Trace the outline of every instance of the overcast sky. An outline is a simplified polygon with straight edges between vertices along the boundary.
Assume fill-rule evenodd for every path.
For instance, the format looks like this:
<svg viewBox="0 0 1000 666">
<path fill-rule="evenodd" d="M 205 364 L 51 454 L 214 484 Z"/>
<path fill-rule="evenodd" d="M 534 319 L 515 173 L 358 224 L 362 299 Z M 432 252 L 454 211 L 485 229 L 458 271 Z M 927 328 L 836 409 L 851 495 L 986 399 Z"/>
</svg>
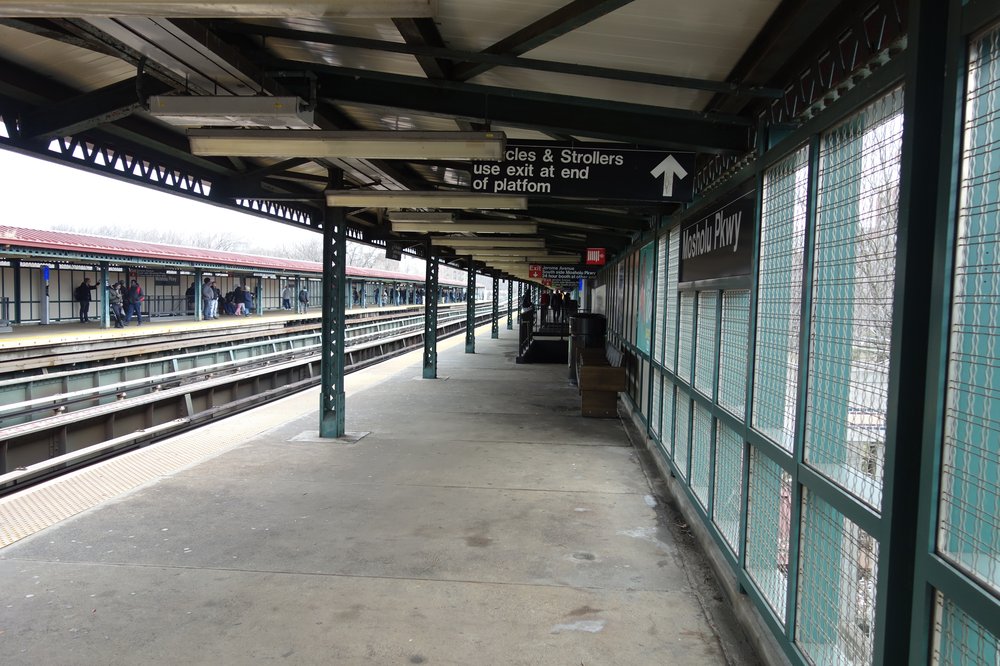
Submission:
<svg viewBox="0 0 1000 666">
<path fill-rule="evenodd" d="M 195 233 L 210 233 L 217 231 L 246 234 L 251 232 L 260 245 L 283 245 L 316 238 L 316 233 L 204 203 L 96 174 L 0 149 L 0 192 L 5 210 L 0 223 L 11 226 L 44 229 L 70 224 L 79 229 L 112 224 L 121 226 L 121 237 L 128 238 L 130 228 L 171 229 Z"/>
</svg>

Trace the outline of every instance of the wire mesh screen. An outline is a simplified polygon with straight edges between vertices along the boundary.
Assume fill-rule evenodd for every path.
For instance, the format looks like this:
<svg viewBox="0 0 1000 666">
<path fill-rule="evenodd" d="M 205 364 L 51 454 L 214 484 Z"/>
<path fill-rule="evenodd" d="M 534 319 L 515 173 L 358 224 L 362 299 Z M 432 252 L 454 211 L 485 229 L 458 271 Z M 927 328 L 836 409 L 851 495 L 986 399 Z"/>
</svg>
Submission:
<svg viewBox="0 0 1000 666">
<path fill-rule="evenodd" d="M 689 396 L 682 389 L 677 389 L 675 403 L 675 432 L 673 450 L 674 463 L 681 478 L 688 479 L 687 471 L 691 422 L 691 415 L 690 411 L 691 401 Z"/>
<path fill-rule="evenodd" d="M 718 296 L 718 292 L 714 291 L 698 291 L 697 306 L 698 315 L 695 357 L 695 372 L 694 385 L 700 392 L 708 397 L 713 399 L 714 375 L 717 362 L 716 348 L 717 340 L 716 328 Z"/>
<path fill-rule="evenodd" d="M 665 297 L 664 325 L 665 329 L 664 342 L 664 358 L 666 367 L 676 372 L 676 353 L 677 349 L 676 330 L 678 311 L 678 294 L 677 290 L 679 263 L 680 233 L 679 228 L 675 227 L 670 231 L 668 256 L 667 281 Z"/>
<path fill-rule="evenodd" d="M 648 423 L 650 430 L 654 437 L 659 438 L 661 425 L 661 413 L 662 385 L 663 381 L 661 371 L 655 366 L 653 366 L 651 381 L 651 400 Z"/>
<path fill-rule="evenodd" d="M 691 292 L 680 293 L 680 315 L 679 338 L 678 344 L 679 348 L 678 358 L 677 375 L 690 383 L 692 370 L 695 305 L 695 294 Z"/>
<path fill-rule="evenodd" d="M 742 494 L 743 441 L 737 433 L 718 420 L 716 438 L 715 477 L 713 492 L 713 521 L 732 551 L 736 552 L 739 544 L 739 524 Z"/>
<path fill-rule="evenodd" d="M 958 232 L 956 242 L 951 332 L 943 449 L 938 548 L 941 554 L 995 592 L 1000 591 L 1000 224 L 1000 28 L 974 41 L 970 49 Z"/>
<path fill-rule="evenodd" d="M 992 634 L 943 595 L 938 592 L 935 614 L 932 661 L 935 666 L 995 666 L 1000 663 L 1000 638 Z"/>
<path fill-rule="evenodd" d="M 800 559 L 796 613 L 796 641 L 811 663 L 856 666 L 872 663 L 874 640 L 875 602 L 877 576 L 878 542 L 825 502 L 805 489 L 803 496 L 800 542 Z"/>
<path fill-rule="evenodd" d="M 674 384 L 665 378 L 664 383 L 663 401 L 661 408 L 661 422 L 660 437 L 661 447 L 668 458 L 673 458 L 674 440 L 674 421 L 676 388 Z"/>
<path fill-rule="evenodd" d="M 791 476 L 777 464 L 751 446 L 750 452 L 747 506 L 747 525 L 745 569 L 781 624 L 785 623 L 787 596 L 790 528 L 791 520 Z"/>
<path fill-rule="evenodd" d="M 655 303 L 659 304 L 654 309 L 654 339 L 652 345 L 653 360 L 657 363 L 662 365 L 664 361 L 663 352 L 665 331 L 667 282 L 668 248 L 669 240 L 665 234 L 657 238 L 656 267 L 656 296 Z"/>
<path fill-rule="evenodd" d="M 793 451 L 796 397 L 798 385 L 803 273 L 808 175 L 807 162 L 809 149 L 803 148 L 765 174 L 758 279 L 753 406 L 753 425 L 756 430 L 789 451 Z"/>
<path fill-rule="evenodd" d="M 713 430 L 713 418 L 710 411 L 696 401 L 693 411 L 693 425 L 691 439 L 691 463 L 690 486 L 703 507 L 707 509 L 709 493 L 711 458 L 711 449 Z"/>
<path fill-rule="evenodd" d="M 808 464 L 875 509 L 880 509 L 885 447 L 885 430 L 892 321 L 903 93 L 897 88 L 823 137 L 820 158 L 814 268 L 813 305 L 805 445 L 805 459 Z"/>
<path fill-rule="evenodd" d="M 745 411 L 746 371 L 747 365 L 750 292 L 746 290 L 723 291 L 722 300 L 722 317 L 720 342 L 718 403 L 734 415 L 742 419 Z"/>
</svg>

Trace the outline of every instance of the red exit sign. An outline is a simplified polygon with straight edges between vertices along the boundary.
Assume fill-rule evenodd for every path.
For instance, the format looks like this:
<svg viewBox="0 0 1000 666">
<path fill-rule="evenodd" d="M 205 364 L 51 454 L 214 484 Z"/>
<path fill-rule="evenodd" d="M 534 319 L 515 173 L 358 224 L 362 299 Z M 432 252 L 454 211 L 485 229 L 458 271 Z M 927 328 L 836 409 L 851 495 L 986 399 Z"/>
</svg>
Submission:
<svg viewBox="0 0 1000 666">
<path fill-rule="evenodd" d="M 606 248 L 588 248 L 586 251 L 585 265 L 592 265 L 603 266 L 606 262 Z"/>
</svg>

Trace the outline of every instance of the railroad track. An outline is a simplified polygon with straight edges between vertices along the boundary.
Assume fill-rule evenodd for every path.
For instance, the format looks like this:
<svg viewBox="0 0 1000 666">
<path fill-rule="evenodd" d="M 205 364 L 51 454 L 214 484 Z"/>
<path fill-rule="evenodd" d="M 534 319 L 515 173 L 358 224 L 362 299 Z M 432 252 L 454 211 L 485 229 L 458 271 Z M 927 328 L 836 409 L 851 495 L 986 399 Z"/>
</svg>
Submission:
<svg viewBox="0 0 1000 666">
<path fill-rule="evenodd" d="M 285 327 L 284 335 L 252 326 L 245 338 L 234 342 L 231 328 L 214 346 L 205 344 L 204 331 L 198 331 L 198 349 L 176 353 L 183 342 L 153 341 L 151 347 L 173 351 L 168 357 L 144 347 L 143 359 L 100 364 L 90 368 L 23 374 L 24 368 L 0 381 L 0 496 L 124 452 L 315 386 L 320 382 L 320 329 L 318 323 Z M 345 367 L 349 373 L 423 346 L 423 316 L 405 313 L 349 323 L 345 330 Z M 440 313 L 438 325 L 439 339 L 465 331 L 465 306 Z M 476 313 L 477 326 L 490 320 L 491 304 L 480 304 Z M 73 345 L 93 363 L 94 350 L 87 346 Z M 114 355 L 105 358 L 121 359 L 124 353 L 119 345 Z M 72 363 L 73 354 L 67 352 L 63 361 Z"/>
</svg>

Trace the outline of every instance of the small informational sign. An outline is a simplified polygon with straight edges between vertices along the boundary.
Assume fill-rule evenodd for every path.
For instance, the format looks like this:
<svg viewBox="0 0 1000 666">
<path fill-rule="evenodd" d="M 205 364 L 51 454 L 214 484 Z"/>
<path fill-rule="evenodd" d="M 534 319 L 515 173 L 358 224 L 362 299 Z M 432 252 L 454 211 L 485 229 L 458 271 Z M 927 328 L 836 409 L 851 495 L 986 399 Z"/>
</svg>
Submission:
<svg viewBox="0 0 1000 666">
<path fill-rule="evenodd" d="M 752 264 L 755 211 L 755 190 L 750 189 L 738 195 L 727 203 L 701 218 L 681 226 L 679 281 L 685 282 L 734 277 L 750 277 Z"/>
<path fill-rule="evenodd" d="M 606 248 L 587 248 L 585 256 L 585 265 L 602 266 L 606 263 Z"/>
<path fill-rule="evenodd" d="M 397 261 L 400 261 L 402 257 L 402 244 L 394 241 L 386 241 L 386 249 L 385 253 L 386 259 Z"/>
<path fill-rule="evenodd" d="M 529 264 L 529 278 L 537 279 L 541 279 L 543 270 L 541 265 L 537 264 Z"/>
<path fill-rule="evenodd" d="M 472 190 L 476 192 L 543 196 L 664 202 L 688 202 L 692 201 L 695 154 L 634 147 L 620 147 L 615 144 L 508 140 L 503 162 L 473 162 Z"/>
<path fill-rule="evenodd" d="M 46 265 L 42 266 L 42 272 L 43 280 L 47 283 L 50 279 L 50 267 Z"/>
</svg>

